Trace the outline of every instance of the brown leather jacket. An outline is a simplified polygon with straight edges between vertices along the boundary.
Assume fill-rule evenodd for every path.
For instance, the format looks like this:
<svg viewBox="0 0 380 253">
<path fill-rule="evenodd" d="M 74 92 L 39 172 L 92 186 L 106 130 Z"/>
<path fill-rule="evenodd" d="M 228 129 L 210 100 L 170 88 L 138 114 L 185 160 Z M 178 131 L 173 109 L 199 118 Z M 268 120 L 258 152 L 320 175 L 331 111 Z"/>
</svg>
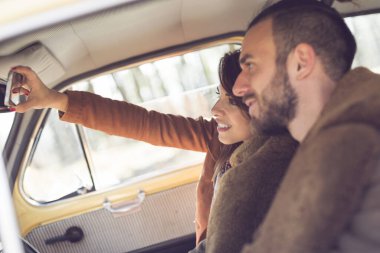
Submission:
<svg viewBox="0 0 380 253">
<path fill-rule="evenodd" d="M 202 172 L 197 188 L 196 215 L 195 213 L 196 229 L 196 239 L 197 243 L 205 237 L 213 192 L 213 185 L 212 180 L 214 172 L 215 163 L 222 145 L 218 139 L 218 134 L 216 130 L 216 123 L 214 120 L 208 121 L 202 118 L 194 119 L 181 116 L 160 113 L 155 111 L 149 111 L 141 107 L 125 102 L 108 99 L 88 92 L 70 91 L 66 91 L 69 98 L 68 109 L 66 113 L 61 115 L 61 119 L 65 121 L 78 124 L 110 134 L 134 139 L 150 143 L 154 145 L 174 147 L 184 149 L 205 152 L 207 152 Z"/>
</svg>

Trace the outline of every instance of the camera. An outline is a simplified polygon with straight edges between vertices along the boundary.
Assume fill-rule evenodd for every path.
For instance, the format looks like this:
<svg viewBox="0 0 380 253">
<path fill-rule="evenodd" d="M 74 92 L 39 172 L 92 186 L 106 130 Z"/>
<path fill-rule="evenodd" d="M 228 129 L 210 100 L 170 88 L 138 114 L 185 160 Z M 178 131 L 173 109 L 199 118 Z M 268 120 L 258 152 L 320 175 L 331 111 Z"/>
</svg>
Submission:
<svg viewBox="0 0 380 253">
<path fill-rule="evenodd" d="M 7 80 L 1 79 L 0 80 L 0 112 L 9 112 L 9 107 L 12 106 L 16 105 L 24 101 L 26 101 L 26 96 L 21 93 L 22 92 L 15 93 L 11 91 L 16 87 L 21 87 L 20 83 L 21 84 L 23 84 L 25 80 L 23 75 L 12 71 L 8 72 L 8 76 Z"/>
<path fill-rule="evenodd" d="M 2 79 L 0 81 L 0 112 L 7 112 L 9 111 L 8 106 L 5 106 L 4 102 L 5 98 L 6 88 L 6 81 Z"/>
</svg>

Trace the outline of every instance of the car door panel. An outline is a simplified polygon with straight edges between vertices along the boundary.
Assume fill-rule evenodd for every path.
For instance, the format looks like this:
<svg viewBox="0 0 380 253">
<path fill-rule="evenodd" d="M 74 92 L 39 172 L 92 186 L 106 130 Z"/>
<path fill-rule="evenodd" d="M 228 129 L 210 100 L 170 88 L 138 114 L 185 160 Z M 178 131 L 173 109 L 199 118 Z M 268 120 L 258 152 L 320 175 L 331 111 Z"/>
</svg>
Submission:
<svg viewBox="0 0 380 253">
<path fill-rule="evenodd" d="M 34 228 L 26 235 L 26 239 L 42 253 L 47 252 L 56 252 L 60 253 L 69 252 L 75 253 L 92 252 L 127 252 L 136 250 L 180 237 L 188 236 L 194 234 L 195 191 L 196 183 L 191 183 L 168 190 L 152 194 L 148 194 L 138 210 L 115 218 L 109 211 L 103 208 Z M 46 239 L 62 235 L 70 226 L 77 226 L 81 227 L 84 233 L 84 239 L 77 243 L 65 242 L 60 242 L 50 245 L 45 244 Z"/>
</svg>

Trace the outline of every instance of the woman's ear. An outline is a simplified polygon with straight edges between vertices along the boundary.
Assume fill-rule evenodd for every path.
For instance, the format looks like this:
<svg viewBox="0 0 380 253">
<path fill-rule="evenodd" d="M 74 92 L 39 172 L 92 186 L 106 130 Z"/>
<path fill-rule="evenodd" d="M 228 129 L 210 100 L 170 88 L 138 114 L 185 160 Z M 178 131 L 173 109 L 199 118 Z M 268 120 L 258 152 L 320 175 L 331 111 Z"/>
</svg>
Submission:
<svg viewBox="0 0 380 253">
<path fill-rule="evenodd" d="M 293 67 L 293 71 L 292 71 L 296 80 L 300 80 L 304 79 L 309 76 L 312 72 L 314 68 L 316 59 L 316 55 L 314 50 L 312 46 L 308 44 L 304 43 L 302 43 L 297 45 L 293 51 L 292 63 Z"/>
</svg>

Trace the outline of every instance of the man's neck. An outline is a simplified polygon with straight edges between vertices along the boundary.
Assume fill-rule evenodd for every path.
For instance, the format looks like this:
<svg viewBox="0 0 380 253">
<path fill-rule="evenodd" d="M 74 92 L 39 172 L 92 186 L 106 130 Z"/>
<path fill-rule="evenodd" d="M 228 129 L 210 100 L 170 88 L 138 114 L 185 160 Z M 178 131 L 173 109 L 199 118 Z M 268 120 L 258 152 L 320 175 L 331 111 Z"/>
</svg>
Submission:
<svg viewBox="0 0 380 253">
<path fill-rule="evenodd" d="M 303 141 L 307 134 L 310 130 L 317 120 L 320 114 L 320 110 L 319 113 L 315 112 L 311 114 L 307 115 L 303 115 L 298 117 L 296 117 L 289 123 L 288 128 L 289 131 L 293 138 L 299 142 L 300 143 Z"/>
<path fill-rule="evenodd" d="M 335 83 L 329 79 L 324 79 L 319 82 L 313 83 L 304 89 L 299 91 L 298 104 L 295 118 L 288 124 L 288 129 L 294 139 L 301 143 L 305 138 L 308 133 L 318 119 L 322 111 L 329 99 L 335 87 Z"/>
</svg>

